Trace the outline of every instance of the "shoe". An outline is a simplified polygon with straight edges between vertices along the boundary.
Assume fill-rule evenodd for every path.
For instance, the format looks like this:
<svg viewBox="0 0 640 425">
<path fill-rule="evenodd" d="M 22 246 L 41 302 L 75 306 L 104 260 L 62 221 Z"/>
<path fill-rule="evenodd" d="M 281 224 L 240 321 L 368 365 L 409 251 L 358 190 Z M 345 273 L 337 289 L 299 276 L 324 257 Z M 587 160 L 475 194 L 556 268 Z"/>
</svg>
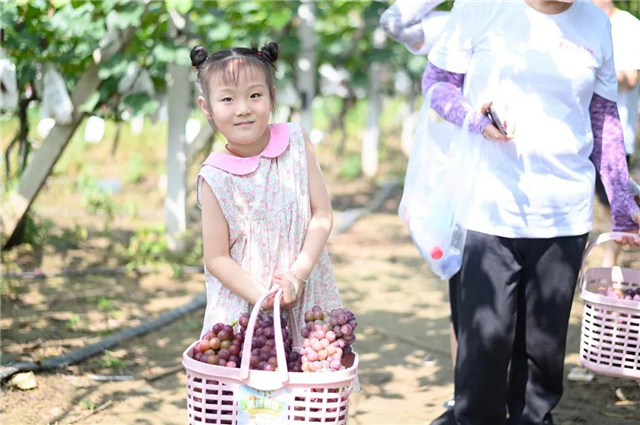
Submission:
<svg viewBox="0 0 640 425">
<path fill-rule="evenodd" d="M 448 410 L 452 410 L 454 408 L 455 404 L 455 399 L 451 399 L 449 400 L 448 400 L 443 403 L 443 407 Z"/>
<path fill-rule="evenodd" d="M 430 425 L 457 425 L 457 423 L 455 417 L 454 410 L 452 409 L 448 409 L 450 410 L 447 410 L 440 416 L 433 421 L 432 421 Z"/>
</svg>

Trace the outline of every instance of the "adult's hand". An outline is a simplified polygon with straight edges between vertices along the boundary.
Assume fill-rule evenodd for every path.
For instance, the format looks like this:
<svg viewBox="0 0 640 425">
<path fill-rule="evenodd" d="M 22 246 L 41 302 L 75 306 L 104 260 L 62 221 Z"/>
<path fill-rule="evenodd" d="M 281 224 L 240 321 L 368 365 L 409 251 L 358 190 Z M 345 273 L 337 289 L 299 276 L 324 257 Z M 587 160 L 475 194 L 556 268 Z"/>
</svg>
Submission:
<svg viewBox="0 0 640 425">
<path fill-rule="evenodd" d="M 508 135 L 505 135 L 497 128 L 492 124 L 485 126 L 482 133 L 485 138 L 490 141 L 501 143 L 510 141 L 514 137 L 507 124 L 505 121 L 503 124 L 507 130 Z M 492 106 L 492 102 L 487 102 L 480 108 L 480 112 L 482 115 L 486 115 L 488 110 Z"/>
<path fill-rule="evenodd" d="M 636 231 L 635 230 L 627 232 L 630 233 L 615 240 L 615 243 L 622 245 L 628 245 L 638 247 L 640 247 L 640 230 Z M 636 223 L 640 223 L 640 212 L 633 213 L 633 218 Z"/>
</svg>

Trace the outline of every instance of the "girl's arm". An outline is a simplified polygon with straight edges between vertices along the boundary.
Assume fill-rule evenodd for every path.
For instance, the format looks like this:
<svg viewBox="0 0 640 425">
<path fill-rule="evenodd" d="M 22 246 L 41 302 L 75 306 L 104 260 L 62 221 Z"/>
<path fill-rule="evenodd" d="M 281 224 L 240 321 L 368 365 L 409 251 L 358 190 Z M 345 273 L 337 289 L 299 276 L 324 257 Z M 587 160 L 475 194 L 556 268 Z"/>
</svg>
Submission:
<svg viewBox="0 0 640 425">
<path fill-rule="evenodd" d="M 259 283 L 237 263 L 230 257 L 229 236 L 228 224 L 223 214 L 217 199 L 208 184 L 202 184 L 202 224 L 204 261 L 208 271 L 226 287 L 234 293 L 247 301 L 251 304 L 255 304 L 260 296 L 268 290 Z"/>
<path fill-rule="evenodd" d="M 629 183 L 630 182 L 624 149 L 622 128 L 620 122 L 616 103 L 594 93 L 589 109 L 594 141 L 594 148 L 590 157 L 600 175 L 611 205 L 612 229 L 616 231 L 625 231 L 638 228 L 638 221 L 640 217 L 640 207 L 635 203 Z"/>
<path fill-rule="evenodd" d="M 330 198 L 327 189 L 320 167 L 314 152 L 312 144 L 306 131 L 302 130 L 305 142 L 308 167 L 310 197 L 311 207 L 311 219 L 306 234 L 302 249 L 298 257 L 291 268 L 292 273 L 305 280 L 309 277 L 314 266 L 318 260 L 325 246 L 333 225 L 333 218 Z"/>
</svg>

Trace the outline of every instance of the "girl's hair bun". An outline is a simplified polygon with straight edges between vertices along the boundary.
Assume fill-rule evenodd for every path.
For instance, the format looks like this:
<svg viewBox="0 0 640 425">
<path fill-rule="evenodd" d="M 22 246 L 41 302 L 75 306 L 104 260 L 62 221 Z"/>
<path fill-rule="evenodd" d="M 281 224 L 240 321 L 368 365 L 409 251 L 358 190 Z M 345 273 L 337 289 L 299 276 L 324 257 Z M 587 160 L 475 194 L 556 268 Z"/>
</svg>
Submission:
<svg viewBox="0 0 640 425">
<path fill-rule="evenodd" d="M 205 48 L 201 46 L 197 46 L 192 49 L 190 54 L 191 62 L 193 67 L 196 68 L 200 67 L 207 59 L 209 57 Z"/>
<path fill-rule="evenodd" d="M 273 63 L 277 61 L 278 57 L 278 52 L 279 48 L 278 44 L 274 42 L 270 42 L 264 47 L 261 50 L 262 55 L 268 60 Z"/>
</svg>

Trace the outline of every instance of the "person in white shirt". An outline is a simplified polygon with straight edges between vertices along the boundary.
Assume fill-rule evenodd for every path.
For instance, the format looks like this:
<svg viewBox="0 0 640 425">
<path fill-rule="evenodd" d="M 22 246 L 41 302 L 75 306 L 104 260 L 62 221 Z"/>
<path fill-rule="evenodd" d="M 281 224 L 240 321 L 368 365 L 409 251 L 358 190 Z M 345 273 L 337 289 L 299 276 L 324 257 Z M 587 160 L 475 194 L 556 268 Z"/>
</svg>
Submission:
<svg viewBox="0 0 640 425">
<path fill-rule="evenodd" d="M 628 164 L 635 152 L 638 115 L 638 106 L 640 99 L 640 86 L 639 81 L 640 57 L 640 20 L 628 12 L 618 9 L 612 0 L 594 0 L 595 4 L 609 17 L 611 24 L 615 67 L 618 81 L 618 109 L 622 126 Z M 620 249 L 619 245 L 607 244 L 604 248 L 602 267 L 610 267 L 615 266 Z M 610 207 L 600 178 L 596 182 L 596 193 L 600 202 L 606 207 Z M 637 191 L 637 183 L 633 182 L 633 187 Z M 635 195 L 640 196 L 640 192 Z"/>
<path fill-rule="evenodd" d="M 475 198 L 471 211 L 461 270 L 452 279 L 451 313 L 459 341 L 455 377 L 455 404 L 452 425 L 553 425 L 552 411 L 563 393 L 563 372 L 569 316 L 588 232 L 592 229 L 593 194 L 596 170 L 600 171 L 612 208 L 613 230 L 638 233 L 640 210 L 632 198 L 616 101 L 618 94 L 609 19 L 590 1 L 560 0 L 457 1 L 443 33 L 429 53 L 429 62 L 423 78 L 423 93 L 432 90 L 431 107 L 443 118 L 460 126 L 468 115 L 471 136 L 484 150 Z M 491 105 L 508 124 L 505 135 L 484 114 Z M 623 236 L 617 242 L 640 246 L 639 237 Z"/>
</svg>

